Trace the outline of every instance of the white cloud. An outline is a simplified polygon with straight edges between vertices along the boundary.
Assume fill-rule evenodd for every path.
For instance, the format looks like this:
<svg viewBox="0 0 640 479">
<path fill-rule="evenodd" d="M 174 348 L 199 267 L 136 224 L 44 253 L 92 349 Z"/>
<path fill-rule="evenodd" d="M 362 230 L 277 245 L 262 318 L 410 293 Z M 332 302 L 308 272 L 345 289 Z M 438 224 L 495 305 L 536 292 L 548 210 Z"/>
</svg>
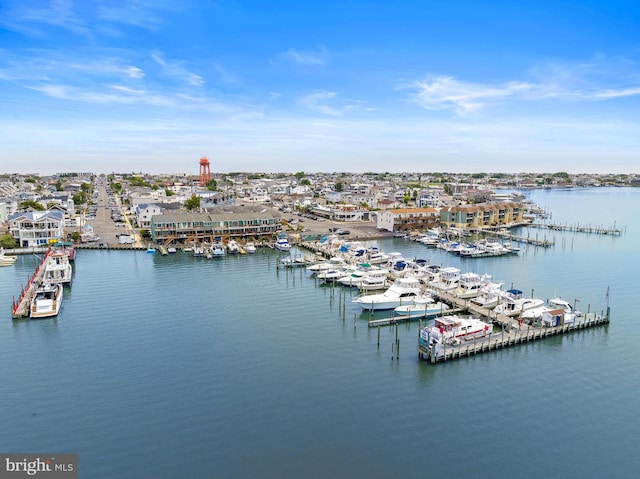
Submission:
<svg viewBox="0 0 640 479">
<path fill-rule="evenodd" d="M 334 92 L 326 91 L 322 91 L 303 96 L 297 101 L 301 104 L 313 111 L 327 115 L 339 117 L 349 110 L 355 108 L 356 105 L 352 104 L 345 104 L 338 107 L 327 104 L 328 102 L 337 98 L 337 94 Z"/>
<path fill-rule="evenodd" d="M 192 86 L 198 87 L 204 85 L 205 81 L 201 76 L 188 70 L 184 65 L 184 62 L 180 61 L 171 61 L 167 60 L 158 52 L 151 53 L 151 57 L 157 64 L 161 66 L 164 74 L 168 76 L 185 82 Z"/>
<path fill-rule="evenodd" d="M 428 110 L 451 109 L 462 115 L 475 111 L 495 101 L 523 93 L 533 89 L 534 85 L 524 82 L 510 82 L 495 86 L 459 81 L 449 76 L 430 77 L 423 81 L 416 81 L 401 85 L 398 89 L 411 91 L 413 99 L 418 105 Z"/>
<path fill-rule="evenodd" d="M 323 65 L 327 63 L 328 59 L 328 51 L 324 48 L 322 48 L 318 51 L 302 51 L 294 49 L 290 49 L 286 52 L 283 53 L 284 56 L 298 64 L 305 65 Z"/>
</svg>

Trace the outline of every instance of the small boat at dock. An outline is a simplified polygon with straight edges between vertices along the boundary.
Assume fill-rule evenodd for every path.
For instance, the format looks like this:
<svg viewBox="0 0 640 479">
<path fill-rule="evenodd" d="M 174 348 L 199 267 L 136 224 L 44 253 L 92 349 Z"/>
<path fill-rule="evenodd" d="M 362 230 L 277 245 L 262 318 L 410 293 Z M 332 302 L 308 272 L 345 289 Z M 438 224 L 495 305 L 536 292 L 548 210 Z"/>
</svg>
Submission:
<svg viewBox="0 0 640 479">
<path fill-rule="evenodd" d="M 29 316 L 33 319 L 37 319 L 56 316 L 59 312 L 62 305 L 63 286 L 59 284 L 44 283 L 37 288 L 36 293 L 30 305 L 30 311 Z"/>
<path fill-rule="evenodd" d="M 478 319 L 468 318 L 464 318 L 460 316 L 449 315 L 434 319 L 434 326 L 422 328 L 420 332 L 420 343 L 428 345 L 451 345 L 460 344 L 461 342 L 485 337 L 491 334 L 494 326 Z"/>
<path fill-rule="evenodd" d="M 429 295 L 415 297 L 412 304 L 402 305 L 394 308 L 394 315 L 406 316 L 410 319 L 421 318 L 431 318 L 443 314 L 451 308 L 448 305 L 439 301 L 437 302 Z"/>
<path fill-rule="evenodd" d="M 17 258 L 14 256 L 7 256 L 4 250 L 1 246 L 0 249 L 0 266 L 9 266 L 14 264 Z"/>
</svg>

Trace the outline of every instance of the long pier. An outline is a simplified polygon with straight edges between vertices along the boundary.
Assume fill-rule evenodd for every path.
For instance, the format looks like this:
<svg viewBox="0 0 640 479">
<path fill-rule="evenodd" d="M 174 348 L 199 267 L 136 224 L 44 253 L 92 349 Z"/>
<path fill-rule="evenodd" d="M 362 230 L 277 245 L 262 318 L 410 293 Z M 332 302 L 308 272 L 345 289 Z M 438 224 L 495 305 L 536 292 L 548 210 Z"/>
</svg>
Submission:
<svg viewBox="0 0 640 479">
<path fill-rule="evenodd" d="M 559 325 L 552 327 L 536 327 L 520 325 L 514 329 L 503 328 L 502 332 L 495 333 L 486 338 L 478 338 L 455 345 L 437 344 L 429 344 L 419 337 L 418 354 L 420 359 L 426 359 L 433 364 L 450 360 L 476 355 L 481 353 L 505 348 L 571 332 L 606 324 L 610 323 L 610 309 L 608 307 L 605 315 L 590 313 L 576 319 L 575 323 Z"/>
<path fill-rule="evenodd" d="M 21 294 L 18 300 L 13 299 L 12 303 L 12 319 L 21 319 L 29 317 L 30 305 L 37 289 L 42 282 L 45 271 L 45 264 L 47 257 L 51 254 L 51 250 L 49 249 L 36 269 L 33 275 L 27 278 L 27 285 L 21 287 Z"/>
<path fill-rule="evenodd" d="M 475 232 L 498 237 L 509 240 L 515 242 L 526 244 L 530 244 L 536 246 L 546 247 L 553 246 L 554 242 L 545 238 L 540 240 L 537 236 L 534 238 L 527 235 L 526 237 L 517 235 L 507 232 L 494 230 L 482 229 L 476 229 Z M 529 226 L 527 224 L 522 226 Z"/>
<path fill-rule="evenodd" d="M 614 226 L 610 227 L 597 226 L 574 224 L 576 225 L 568 225 L 537 223 L 530 223 L 525 226 L 532 228 L 545 229 L 556 231 L 566 231 L 573 232 L 619 236 L 622 234 L 622 230 Z"/>
</svg>

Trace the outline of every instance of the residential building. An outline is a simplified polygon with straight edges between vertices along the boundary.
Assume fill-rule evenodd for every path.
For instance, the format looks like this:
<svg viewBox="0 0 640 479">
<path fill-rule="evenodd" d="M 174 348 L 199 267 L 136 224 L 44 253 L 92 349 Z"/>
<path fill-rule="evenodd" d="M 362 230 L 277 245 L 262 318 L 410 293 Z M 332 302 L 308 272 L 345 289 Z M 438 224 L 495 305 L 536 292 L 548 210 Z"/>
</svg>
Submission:
<svg viewBox="0 0 640 479">
<path fill-rule="evenodd" d="M 440 222 L 440 216 L 438 210 L 434 208 L 401 208 L 399 209 L 391 209 L 378 212 L 376 225 L 378 229 L 382 229 L 390 231 L 426 230 L 438 226 Z"/>
<path fill-rule="evenodd" d="M 281 215 L 276 212 L 257 206 L 249 206 L 245 207 L 221 207 L 205 213 L 187 213 L 166 215 L 156 215 L 151 218 L 151 229 L 152 241 L 157 244 L 188 244 L 194 242 L 213 242 L 216 238 L 227 237 L 256 237 L 260 236 L 269 237 L 281 229 Z"/>
<path fill-rule="evenodd" d="M 52 209 L 45 211 L 32 211 L 15 213 L 8 218 L 9 228 L 9 232 L 21 247 L 31 247 L 42 246 L 47 244 L 54 240 L 63 238 L 64 228 L 64 211 L 57 209 Z"/>
<path fill-rule="evenodd" d="M 523 216 L 525 209 L 522 204 L 514 202 L 501 202 L 497 203 L 491 203 L 449 207 L 440 210 L 440 220 L 443 225 L 448 227 L 463 228 L 478 228 L 500 226 L 507 226 L 517 223 L 523 222 L 524 218 Z"/>
</svg>

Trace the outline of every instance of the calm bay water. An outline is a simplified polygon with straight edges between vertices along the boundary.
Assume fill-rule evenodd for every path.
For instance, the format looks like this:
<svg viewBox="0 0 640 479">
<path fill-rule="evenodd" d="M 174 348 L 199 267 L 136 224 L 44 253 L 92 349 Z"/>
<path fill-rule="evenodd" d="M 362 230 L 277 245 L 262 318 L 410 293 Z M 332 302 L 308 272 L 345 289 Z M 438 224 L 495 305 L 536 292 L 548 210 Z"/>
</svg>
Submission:
<svg viewBox="0 0 640 479">
<path fill-rule="evenodd" d="M 390 353 L 396 329 L 382 328 L 379 348 L 376 330 L 367 329 L 367 316 L 349 301 L 356 294 L 317 285 L 305 270 L 277 270 L 275 251 L 205 261 L 180 253 L 163 257 L 142 252 L 78 251 L 73 287 L 65 292 L 63 312 L 53 320 L 11 321 L 10 302 L 34 268 L 35 257 L 21 257 L 13 267 L 0 268 L 0 304 L 7 315 L 0 323 L 1 452 L 78 452 L 81 477 L 101 478 L 402 477 L 635 477 L 638 473 L 637 435 L 640 428 L 638 337 L 637 249 L 639 189 L 610 188 L 587 190 L 536 190 L 527 194 L 552 214 L 552 222 L 619 226 L 626 234 L 616 237 L 528 229 L 521 233 L 555 240 L 556 246 L 547 249 L 528 247 L 518 256 L 466 260 L 401 239 L 371 241 L 384 249 L 492 276 L 541 299 L 558 295 L 577 303 L 580 310 L 603 311 L 609 286 L 612 321 L 609 325 L 435 366 L 417 360 L 417 322 L 398 327 L 401 348 L 398 361 Z"/>
</svg>

